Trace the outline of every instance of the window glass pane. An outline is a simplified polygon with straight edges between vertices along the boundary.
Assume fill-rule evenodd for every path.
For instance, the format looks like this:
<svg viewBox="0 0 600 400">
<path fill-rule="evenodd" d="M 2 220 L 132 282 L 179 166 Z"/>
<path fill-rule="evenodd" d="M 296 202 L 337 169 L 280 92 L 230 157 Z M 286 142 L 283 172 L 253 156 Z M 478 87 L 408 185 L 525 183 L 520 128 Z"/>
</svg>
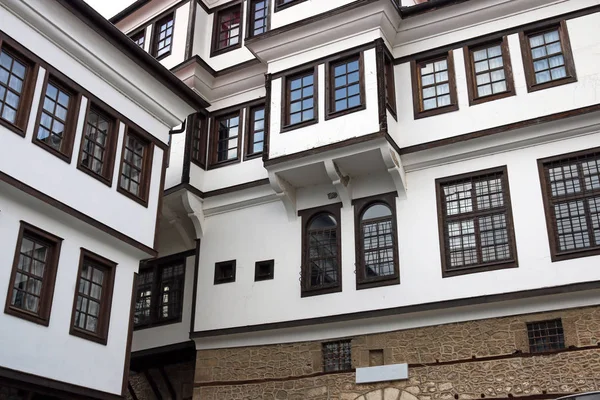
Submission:
<svg viewBox="0 0 600 400">
<path fill-rule="evenodd" d="M 361 105 L 359 79 L 360 81 L 359 60 L 357 59 L 353 59 L 332 67 L 334 76 L 334 88 L 332 89 L 334 93 L 334 107 L 333 112 L 342 111 L 349 108 L 356 107 Z"/>
<path fill-rule="evenodd" d="M 314 80 L 313 71 L 300 77 L 289 79 L 289 85 L 288 90 L 290 103 L 288 108 L 289 118 L 289 124 L 291 125 L 306 121 L 312 120 L 314 117 Z"/>
</svg>

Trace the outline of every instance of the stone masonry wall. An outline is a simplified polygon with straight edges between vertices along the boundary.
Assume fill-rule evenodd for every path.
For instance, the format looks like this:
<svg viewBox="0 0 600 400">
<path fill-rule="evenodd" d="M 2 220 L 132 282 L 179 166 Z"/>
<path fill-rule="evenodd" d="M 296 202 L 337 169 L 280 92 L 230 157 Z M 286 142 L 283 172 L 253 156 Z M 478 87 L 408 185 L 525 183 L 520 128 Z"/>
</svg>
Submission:
<svg viewBox="0 0 600 400">
<path fill-rule="evenodd" d="M 367 400 L 378 400 L 384 393 L 383 388 L 395 388 L 395 394 L 402 390 L 402 397 L 390 394 L 392 399 L 436 400 L 502 398 L 536 395 L 540 398 L 554 398 L 558 395 L 600 389 L 600 306 L 459 323 L 362 336 L 352 338 L 352 368 L 367 366 L 382 351 L 384 364 L 409 363 L 409 380 L 377 385 L 355 385 L 355 373 L 322 374 L 321 342 L 313 342 L 202 351 L 197 351 L 194 400 L 228 400 L 249 399 L 298 400 L 302 399 L 329 400 L 354 400 L 363 394 Z M 529 356 L 526 322 L 562 318 L 566 349 L 557 353 Z M 370 355 L 369 350 L 378 350 Z"/>
</svg>

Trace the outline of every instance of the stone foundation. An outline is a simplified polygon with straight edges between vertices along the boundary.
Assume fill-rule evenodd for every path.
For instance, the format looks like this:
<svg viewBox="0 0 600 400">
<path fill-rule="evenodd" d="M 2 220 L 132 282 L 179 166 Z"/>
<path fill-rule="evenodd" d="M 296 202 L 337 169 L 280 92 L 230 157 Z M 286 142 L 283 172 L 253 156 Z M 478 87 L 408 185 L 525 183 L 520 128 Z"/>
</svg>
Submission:
<svg viewBox="0 0 600 400">
<path fill-rule="evenodd" d="M 600 389 L 600 306 L 459 323 L 362 336 L 352 338 L 352 368 L 380 364 L 409 363 L 409 380 L 370 385 L 355 385 L 355 372 L 323 374 L 321 348 L 323 342 L 312 342 L 201 351 L 197 352 L 194 392 L 194 400 L 383 400 L 461 400 L 520 397 L 534 399 L 554 398 L 563 395 Z M 566 349 L 551 353 L 529 354 L 526 322 L 562 318 Z"/>
</svg>

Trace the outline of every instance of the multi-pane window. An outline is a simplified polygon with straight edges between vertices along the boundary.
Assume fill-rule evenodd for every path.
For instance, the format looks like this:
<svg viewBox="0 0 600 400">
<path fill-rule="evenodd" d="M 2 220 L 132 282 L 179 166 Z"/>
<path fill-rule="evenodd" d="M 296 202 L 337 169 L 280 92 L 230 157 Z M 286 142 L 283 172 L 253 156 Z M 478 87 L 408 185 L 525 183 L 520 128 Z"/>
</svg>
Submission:
<svg viewBox="0 0 600 400">
<path fill-rule="evenodd" d="M 467 80 L 469 92 L 469 97 L 471 105 L 491 100 L 505 97 L 514 94 L 511 69 L 507 42 L 505 37 L 501 40 L 481 46 L 475 47 L 465 47 L 465 61 L 467 69 Z"/>
<path fill-rule="evenodd" d="M 355 214 L 357 261 L 357 287 L 361 288 L 377 286 L 383 282 L 386 284 L 399 282 L 397 251 L 397 239 L 395 215 L 395 198 L 393 194 L 386 194 L 353 201 Z"/>
<path fill-rule="evenodd" d="M 71 334 L 106 344 L 108 333 L 109 320 L 114 280 L 114 272 L 116 264 L 86 250 L 82 250 L 81 261 L 75 295 L 72 323 Z"/>
<path fill-rule="evenodd" d="M 286 78 L 286 106 L 285 125 L 288 126 L 304 123 L 311 121 L 316 121 L 317 112 L 316 95 L 316 87 L 315 70 L 311 69 L 310 71 Z"/>
<path fill-rule="evenodd" d="M 530 353 L 548 352 L 563 349 L 565 348 L 564 333 L 561 319 L 557 319 L 553 320 L 527 323 L 527 328 Z"/>
<path fill-rule="evenodd" d="M 519 34 L 523 51 L 523 59 L 528 87 L 530 91 L 576 81 L 575 68 L 566 25 L 563 21 L 558 25 L 533 32 Z"/>
<path fill-rule="evenodd" d="M 206 156 L 206 119 L 201 117 L 200 115 L 196 115 L 193 120 L 193 124 L 191 134 L 191 160 L 198 165 L 204 168 L 205 164 Z"/>
<path fill-rule="evenodd" d="M 176 322 L 181 319 L 183 303 L 183 295 L 185 279 L 185 258 L 180 258 L 174 261 L 164 262 L 157 260 L 148 267 L 141 269 L 138 278 L 136 294 L 136 302 L 134 318 L 134 324 L 136 327 L 143 326 L 150 326 L 159 323 L 172 322 Z"/>
<path fill-rule="evenodd" d="M 330 87 L 328 115 L 359 107 L 364 104 L 363 98 L 361 62 L 360 56 L 355 56 L 341 61 L 332 62 L 329 66 L 329 71 Z"/>
<path fill-rule="evenodd" d="M 56 81 L 49 79 L 46 85 L 42 99 L 42 105 L 39 116 L 39 121 L 36 132 L 36 141 L 39 143 L 44 143 L 47 147 L 60 154 L 67 155 L 71 144 L 71 135 L 73 128 L 73 115 L 76 109 L 75 106 L 76 100 L 74 94 Z"/>
<path fill-rule="evenodd" d="M 23 60 L 7 49 L 3 47 L 0 51 L 0 118 L 12 124 L 17 125 L 19 112 L 23 102 L 23 97 L 29 73 L 28 64 Z"/>
<path fill-rule="evenodd" d="M 440 230 L 443 237 L 442 259 L 444 276 L 507 267 L 516 266 L 516 259 L 508 185 L 505 167 L 467 175 L 437 180 L 439 201 Z"/>
<path fill-rule="evenodd" d="M 246 156 L 249 157 L 256 155 L 262 154 L 264 146 L 265 134 L 265 107 L 261 105 L 261 106 L 250 108 L 248 111 L 248 121 L 247 152 Z"/>
<path fill-rule="evenodd" d="M 213 137 L 214 146 L 213 163 L 219 163 L 238 159 L 238 154 L 240 130 L 240 112 L 233 114 L 216 118 L 215 117 L 214 124 L 215 128 Z"/>
<path fill-rule="evenodd" d="M 154 44 L 153 55 L 157 58 L 165 57 L 171 53 L 173 36 L 174 24 L 174 14 L 170 14 L 157 22 L 154 26 L 153 30 L 154 32 Z"/>
<path fill-rule="evenodd" d="M 331 293 L 340 289 L 341 277 L 341 244 L 339 204 L 317 209 L 306 210 L 298 212 L 303 218 L 303 246 L 302 269 L 302 297 L 314 294 Z"/>
<path fill-rule="evenodd" d="M 307 0 L 276 0 L 275 5 L 275 12 L 279 11 L 286 8 L 302 2 Z"/>
<path fill-rule="evenodd" d="M 242 27 L 241 23 L 242 5 L 239 4 L 218 12 L 215 15 L 213 35 L 212 55 L 215 55 L 231 49 L 238 48 L 241 44 L 241 37 Z"/>
<path fill-rule="evenodd" d="M 542 185 L 546 207 L 547 221 L 549 232 L 552 256 L 554 261 L 569 258 L 600 253 L 600 151 L 594 151 L 570 155 L 564 155 L 540 161 L 544 181 Z"/>
<path fill-rule="evenodd" d="M 142 29 L 142 30 L 134 34 L 130 37 L 137 45 L 143 49 L 144 49 L 145 45 L 145 29 Z"/>
<path fill-rule="evenodd" d="M 6 312 L 38 323 L 47 325 L 49 319 L 59 254 L 62 239 L 22 222 L 18 240 L 8 294 Z"/>
<path fill-rule="evenodd" d="M 130 132 L 125 137 L 119 183 L 119 190 L 123 193 L 130 194 L 136 199 L 146 200 L 150 173 L 149 168 L 152 156 L 152 144 L 135 135 Z"/>
<path fill-rule="evenodd" d="M 94 174 L 107 180 L 110 180 L 112 173 L 112 164 L 115 139 L 115 133 L 116 121 L 95 108 L 91 108 L 87 115 L 81 150 L 80 165 Z"/>
<path fill-rule="evenodd" d="M 396 113 L 395 82 L 394 73 L 394 65 L 392 57 L 386 52 L 384 54 L 384 80 L 386 99 L 386 104 L 389 110 L 395 115 Z"/>
<path fill-rule="evenodd" d="M 251 0 L 249 8 L 250 12 L 250 18 L 248 32 L 250 37 L 258 35 L 267 32 L 268 28 L 268 8 L 269 0 Z"/>
<path fill-rule="evenodd" d="M 420 62 L 413 62 L 412 66 L 413 74 L 413 93 L 415 113 L 415 118 L 423 117 L 450 111 L 457 109 L 456 93 L 454 81 L 454 69 L 452 51 L 444 56 Z"/>
<path fill-rule="evenodd" d="M 344 340 L 342 341 L 330 342 L 322 344 L 323 364 L 323 368 L 324 372 L 338 372 L 347 371 L 352 369 L 351 344 L 351 340 Z"/>
</svg>

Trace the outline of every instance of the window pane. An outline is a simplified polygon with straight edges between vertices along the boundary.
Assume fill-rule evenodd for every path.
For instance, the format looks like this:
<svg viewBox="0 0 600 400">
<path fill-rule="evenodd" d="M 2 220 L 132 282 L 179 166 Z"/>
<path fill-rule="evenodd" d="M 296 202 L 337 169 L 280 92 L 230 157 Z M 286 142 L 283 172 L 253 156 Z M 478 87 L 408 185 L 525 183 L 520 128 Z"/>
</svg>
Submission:
<svg viewBox="0 0 600 400">
<path fill-rule="evenodd" d="M 352 59 L 340 64 L 332 67 L 333 71 L 334 85 L 332 89 L 334 94 L 334 103 L 333 112 L 342 111 L 346 109 L 356 107 L 361 105 L 360 92 L 360 86 L 358 83 L 360 79 L 359 63 L 359 59 Z"/>
</svg>

